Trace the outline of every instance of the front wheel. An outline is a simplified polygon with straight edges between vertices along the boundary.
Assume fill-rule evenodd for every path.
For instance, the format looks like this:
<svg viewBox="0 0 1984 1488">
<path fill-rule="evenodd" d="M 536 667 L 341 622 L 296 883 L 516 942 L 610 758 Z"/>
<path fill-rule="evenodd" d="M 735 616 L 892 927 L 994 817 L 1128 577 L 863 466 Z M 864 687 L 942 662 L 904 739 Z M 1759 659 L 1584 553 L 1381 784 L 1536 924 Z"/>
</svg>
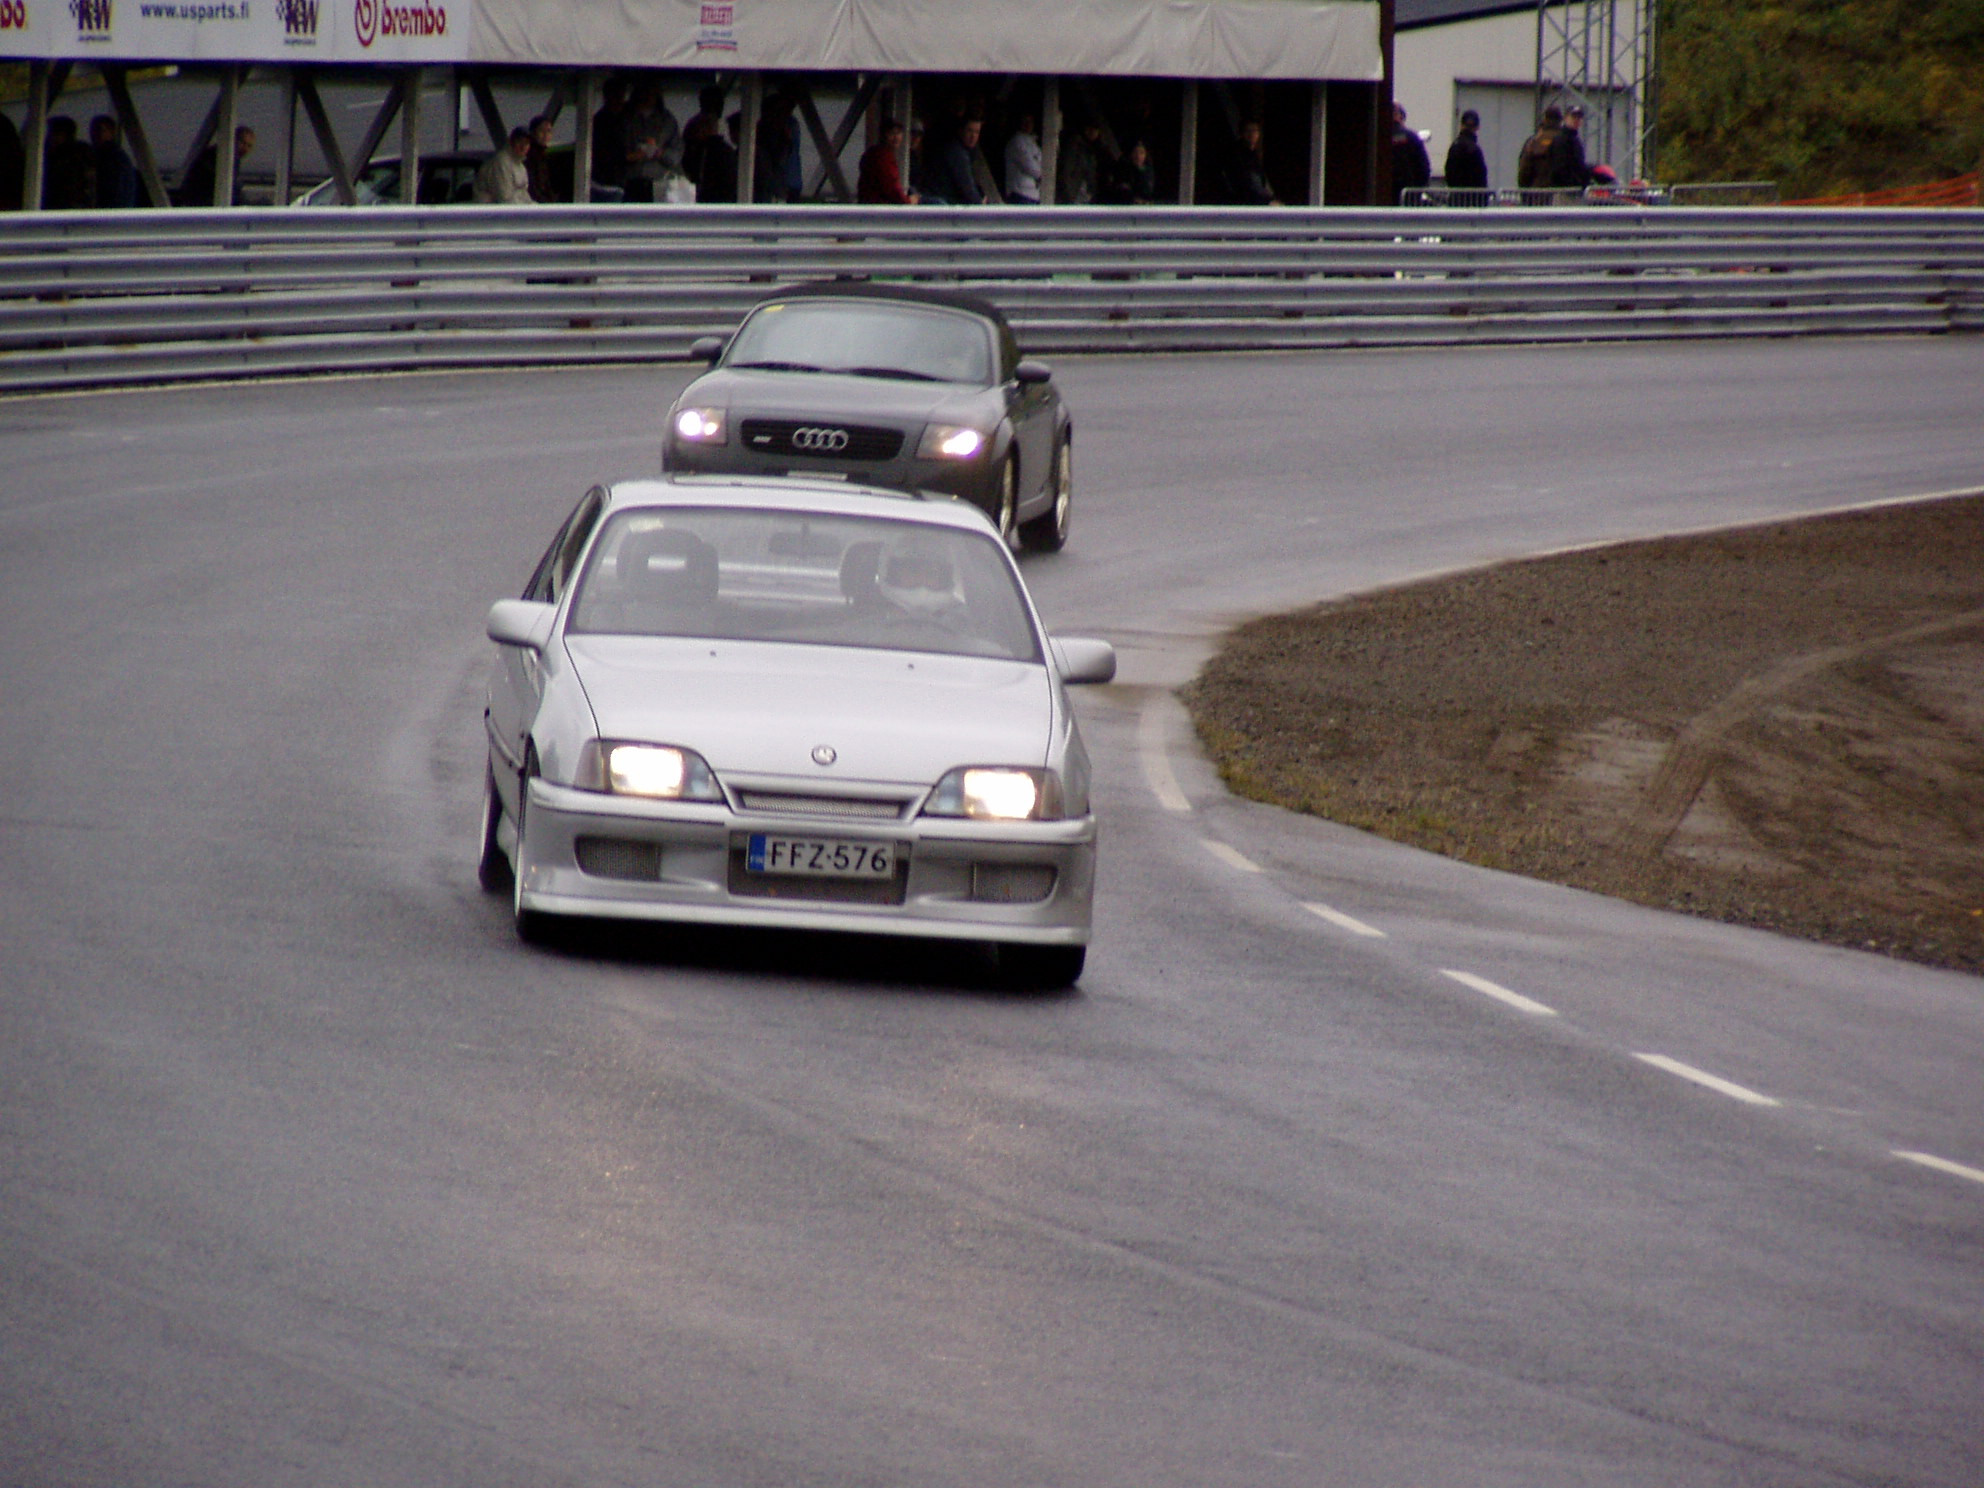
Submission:
<svg viewBox="0 0 1984 1488">
<path fill-rule="evenodd" d="M 1073 461 L 1071 440 L 1063 436 L 1056 448 L 1050 482 L 1054 501 L 1047 512 L 1020 525 L 1019 534 L 1023 547 L 1039 552 L 1058 552 L 1065 546 L 1069 530 L 1073 489 Z"/>
<path fill-rule="evenodd" d="M 998 946 L 998 970 L 1001 983 L 1009 987 L 1026 990 L 1053 991 L 1068 987 L 1079 979 L 1085 967 L 1086 947 L 1005 943 Z"/>
<path fill-rule="evenodd" d="M 1017 523 L 1018 495 L 1018 471 L 1016 458 L 1009 456 L 1001 468 L 997 508 L 994 517 L 1000 539 L 1010 546 L 1013 542 Z"/>
</svg>

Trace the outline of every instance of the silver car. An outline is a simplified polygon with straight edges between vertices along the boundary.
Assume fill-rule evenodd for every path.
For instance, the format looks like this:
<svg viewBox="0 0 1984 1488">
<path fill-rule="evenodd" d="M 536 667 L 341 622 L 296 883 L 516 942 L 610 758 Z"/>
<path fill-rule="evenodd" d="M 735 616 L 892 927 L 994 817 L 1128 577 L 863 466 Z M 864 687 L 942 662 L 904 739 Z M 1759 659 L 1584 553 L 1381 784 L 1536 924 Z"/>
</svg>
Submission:
<svg viewBox="0 0 1984 1488">
<path fill-rule="evenodd" d="M 713 364 L 677 397 L 666 418 L 663 469 L 757 475 L 808 473 L 864 484 L 939 491 L 967 499 L 987 512 L 1001 532 L 1036 551 L 1059 551 L 1068 539 L 1074 483 L 1072 419 L 1045 363 L 1020 357 L 1013 330 L 995 304 L 969 293 L 901 285 L 840 282 L 797 286 L 758 303 L 730 338 L 703 338 L 691 350 Z"/>
<path fill-rule="evenodd" d="M 672 476 L 589 491 L 554 538 L 521 598 L 496 602 L 485 627 L 499 648 L 486 699 L 488 755 L 480 873 L 486 889 L 510 888 L 519 934 L 532 940 L 563 915 L 941 937 L 996 942 L 1002 974 L 1018 985 L 1063 986 L 1081 975 L 1090 928 L 1097 827 L 1089 800 L 1090 766 L 1063 686 L 1112 679 L 1116 658 L 1107 641 L 1048 638 L 1006 545 L 981 512 L 958 500 L 803 480 Z"/>
</svg>

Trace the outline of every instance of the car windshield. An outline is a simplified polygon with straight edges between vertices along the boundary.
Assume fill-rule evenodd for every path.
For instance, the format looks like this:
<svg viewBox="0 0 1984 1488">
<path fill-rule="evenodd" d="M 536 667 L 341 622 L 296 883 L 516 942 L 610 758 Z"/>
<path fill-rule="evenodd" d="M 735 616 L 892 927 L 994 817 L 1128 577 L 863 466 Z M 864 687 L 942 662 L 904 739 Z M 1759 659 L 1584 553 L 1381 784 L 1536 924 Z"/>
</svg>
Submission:
<svg viewBox="0 0 1984 1488">
<path fill-rule="evenodd" d="M 688 637 L 875 648 L 1039 662 L 1037 633 L 1011 568 L 991 534 L 898 519 L 819 515 L 741 508 L 632 509 L 611 517 L 594 542 L 574 597 L 567 628 L 572 632 Z"/>
<path fill-rule="evenodd" d="M 993 382 L 993 337 L 991 329 L 978 315 L 902 302 L 840 300 L 821 298 L 776 302 L 760 306 L 740 328 L 724 361 L 729 366 L 790 370 L 846 372 L 873 376 L 987 385 Z"/>
</svg>

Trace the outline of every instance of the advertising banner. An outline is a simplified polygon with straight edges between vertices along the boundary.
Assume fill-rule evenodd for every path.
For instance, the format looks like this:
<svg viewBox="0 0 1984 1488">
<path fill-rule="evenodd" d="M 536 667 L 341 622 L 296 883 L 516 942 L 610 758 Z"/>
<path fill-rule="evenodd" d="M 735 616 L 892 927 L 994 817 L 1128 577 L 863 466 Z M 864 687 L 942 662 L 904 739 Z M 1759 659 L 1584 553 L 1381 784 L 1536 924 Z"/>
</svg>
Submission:
<svg viewBox="0 0 1984 1488">
<path fill-rule="evenodd" d="M 0 56 L 61 58 L 75 61 L 454 62 L 468 59 L 473 0 L 0 0 Z"/>
</svg>

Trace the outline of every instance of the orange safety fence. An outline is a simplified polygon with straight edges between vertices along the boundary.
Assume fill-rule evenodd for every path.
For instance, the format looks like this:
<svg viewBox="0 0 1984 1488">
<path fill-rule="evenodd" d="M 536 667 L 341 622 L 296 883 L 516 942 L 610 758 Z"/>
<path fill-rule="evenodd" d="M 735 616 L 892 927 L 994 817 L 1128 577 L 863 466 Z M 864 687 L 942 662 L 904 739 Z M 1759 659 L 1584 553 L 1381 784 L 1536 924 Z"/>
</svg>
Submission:
<svg viewBox="0 0 1984 1488">
<path fill-rule="evenodd" d="M 1975 171 L 1946 181 L 1824 198 L 1803 199 L 1782 203 L 1787 206 L 1852 207 L 1972 207 L 1984 205 L 1984 196 L 1980 196 L 1980 179 L 1984 174 Z"/>
</svg>

